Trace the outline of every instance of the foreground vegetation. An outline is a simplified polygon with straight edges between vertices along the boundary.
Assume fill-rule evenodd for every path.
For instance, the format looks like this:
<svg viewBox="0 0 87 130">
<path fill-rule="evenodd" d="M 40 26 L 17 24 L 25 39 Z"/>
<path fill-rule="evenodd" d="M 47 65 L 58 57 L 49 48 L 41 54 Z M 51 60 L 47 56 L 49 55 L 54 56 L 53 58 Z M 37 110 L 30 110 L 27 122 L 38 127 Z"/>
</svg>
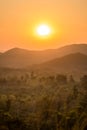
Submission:
<svg viewBox="0 0 87 130">
<path fill-rule="evenodd" d="M 75 81 L 74 77 L 71 75 L 72 76 L 60 75 L 61 74 L 51 75 L 47 76 L 37 75 L 32 72 L 32 73 L 29 74 L 19 75 L 14 76 L 14 75 L 9 76 L 5 75 L 4 76 L 0 76 L 0 130 L 87 130 L 87 75 L 82 76 L 79 80 L 80 81 Z"/>
</svg>

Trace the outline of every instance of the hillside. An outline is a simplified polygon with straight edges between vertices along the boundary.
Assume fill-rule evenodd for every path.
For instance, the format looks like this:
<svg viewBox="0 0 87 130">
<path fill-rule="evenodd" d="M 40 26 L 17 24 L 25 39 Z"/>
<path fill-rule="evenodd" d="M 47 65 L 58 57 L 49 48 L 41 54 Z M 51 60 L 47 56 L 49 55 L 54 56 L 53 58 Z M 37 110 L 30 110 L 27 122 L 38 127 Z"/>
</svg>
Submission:
<svg viewBox="0 0 87 130">
<path fill-rule="evenodd" d="M 86 55 L 79 53 L 73 53 L 75 54 L 70 54 L 60 58 L 57 58 L 48 62 L 46 62 L 44 63 L 33 67 L 32 69 L 36 71 L 45 72 L 51 72 L 51 73 L 53 72 L 62 73 L 60 72 L 65 73 L 74 73 L 83 72 L 81 73 L 87 72 L 87 55 Z"/>
<path fill-rule="evenodd" d="M 66 46 L 56 49 L 52 49 L 41 51 L 32 51 L 18 48 L 14 48 L 9 50 L 5 52 L 0 55 L 0 67 L 4 67 L 17 68 L 22 68 L 36 64 L 40 64 L 47 61 L 53 60 L 53 59 L 61 57 L 67 55 L 71 53 L 75 53 L 79 52 L 87 55 L 87 44 L 75 44 Z"/>
<path fill-rule="evenodd" d="M 41 52 L 31 51 L 30 51 L 18 48 L 14 48 L 12 49 L 7 51 L 0 56 L 0 67 L 4 67 L 17 68 L 22 68 L 27 66 L 28 65 L 37 64 L 35 63 L 39 63 L 42 61 L 40 60 L 42 59 L 38 58 L 40 54 L 39 53 Z"/>
</svg>

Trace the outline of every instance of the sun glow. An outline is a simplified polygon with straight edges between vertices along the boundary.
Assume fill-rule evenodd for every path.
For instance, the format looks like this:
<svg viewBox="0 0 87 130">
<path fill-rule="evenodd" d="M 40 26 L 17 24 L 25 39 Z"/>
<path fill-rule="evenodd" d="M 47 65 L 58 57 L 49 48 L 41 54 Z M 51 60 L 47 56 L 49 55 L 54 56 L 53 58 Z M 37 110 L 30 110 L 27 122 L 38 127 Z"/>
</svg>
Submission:
<svg viewBox="0 0 87 130">
<path fill-rule="evenodd" d="M 36 30 L 37 34 L 40 36 L 47 36 L 51 34 L 51 28 L 47 25 L 43 24 L 43 25 L 38 26 Z"/>
</svg>

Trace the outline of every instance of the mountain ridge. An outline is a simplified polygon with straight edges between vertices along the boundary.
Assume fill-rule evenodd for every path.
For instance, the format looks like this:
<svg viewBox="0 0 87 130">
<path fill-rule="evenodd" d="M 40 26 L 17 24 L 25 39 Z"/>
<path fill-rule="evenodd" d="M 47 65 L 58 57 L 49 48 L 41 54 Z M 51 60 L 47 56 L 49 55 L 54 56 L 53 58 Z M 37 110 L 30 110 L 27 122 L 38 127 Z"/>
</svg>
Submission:
<svg viewBox="0 0 87 130">
<path fill-rule="evenodd" d="M 25 68 L 27 66 L 31 66 L 35 64 L 40 64 L 45 62 L 48 61 L 52 60 L 56 58 L 62 57 L 69 54 L 74 53 L 78 53 L 76 52 L 82 53 L 86 55 L 87 55 L 87 44 L 71 44 L 73 45 L 69 45 L 56 49 L 50 49 L 39 51 L 29 50 L 17 48 L 13 48 L 7 51 L 3 52 L 0 56 L 0 67 L 18 68 Z"/>
<path fill-rule="evenodd" d="M 67 48 L 71 46 L 78 46 L 76 47 L 81 46 L 81 47 L 84 46 L 82 47 L 86 46 L 87 48 L 87 43 L 82 43 L 78 44 L 70 44 L 57 48 L 52 49 L 48 49 L 36 50 L 31 50 L 23 48 L 18 47 L 14 47 L 3 52 L 0 52 L 1 53 L 5 53 L 11 50 L 21 50 L 19 49 L 32 52 L 36 52 L 40 51 L 38 52 L 45 51 L 50 51 L 55 50 L 62 49 L 66 47 Z"/>
<path fill-rule="evenodd" d="M 60 73 L 73 73 L 71 72 L 76 73 L 83 72 L 81 73 L 87 72 L 87 55 L 82 54 L 78 52 L 79 53 L 76 53 L 72 54 L 74 53 L 61 57 L 62 58 L 57 58 L 55 59 L 41 64 L 33 67 L 32 70 L 42 72 L 52 72 L 50 73 L 54 72 L 57 73 L 55 72 Z"/>
</svg>

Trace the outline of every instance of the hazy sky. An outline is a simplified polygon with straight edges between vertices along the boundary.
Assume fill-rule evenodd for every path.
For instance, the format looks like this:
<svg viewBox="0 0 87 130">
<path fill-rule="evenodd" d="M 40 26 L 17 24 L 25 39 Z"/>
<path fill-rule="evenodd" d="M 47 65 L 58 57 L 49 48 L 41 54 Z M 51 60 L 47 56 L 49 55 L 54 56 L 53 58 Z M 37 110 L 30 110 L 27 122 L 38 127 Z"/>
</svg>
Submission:
<svg viewBox="0 0 87 130">
<path fill-rule="evenodd" d="M 87 43 L 87 0 L 0 0 L 0 51 L 3 50 L 5 50 L 14 47 L 18 47 L 30 49 L 36 49 L 55 48 L 66 44 L 77 43 Z M 42 23 L 45 23 L 52 27 L 54 31 L 54 34 L 46 39 L 42 39 L 35 35 L 34 36 L 35 27 Z"/>
</svg>

